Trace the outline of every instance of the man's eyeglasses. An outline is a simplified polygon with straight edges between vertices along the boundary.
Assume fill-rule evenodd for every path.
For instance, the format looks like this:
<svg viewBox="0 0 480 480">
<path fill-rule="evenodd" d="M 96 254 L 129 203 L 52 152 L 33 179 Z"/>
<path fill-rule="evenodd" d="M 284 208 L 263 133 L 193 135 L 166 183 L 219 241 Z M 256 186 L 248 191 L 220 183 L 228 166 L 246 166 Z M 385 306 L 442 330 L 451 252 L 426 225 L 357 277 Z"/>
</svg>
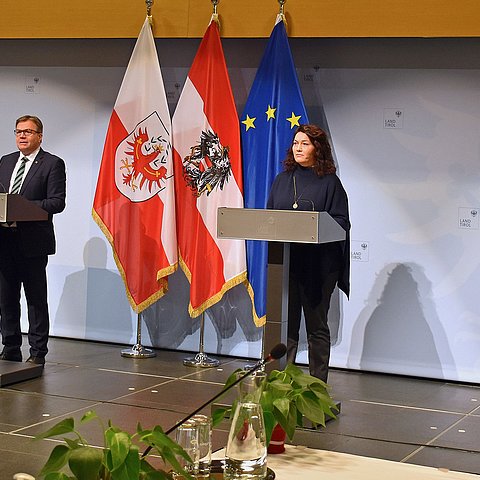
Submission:
<svg viewBox="0 0 480 480">
<path fill-rule="evenodd" d="M 14 132 L 15 136 L 19 136 L 23 134 L 27 135 L 25 136 L 30 136 L 36 133 L 38 134 L 42 132 L 39 132 L 34 130 L 28 129 L 22 130 L 18 129 L 14 129 Z"/>
</svg>

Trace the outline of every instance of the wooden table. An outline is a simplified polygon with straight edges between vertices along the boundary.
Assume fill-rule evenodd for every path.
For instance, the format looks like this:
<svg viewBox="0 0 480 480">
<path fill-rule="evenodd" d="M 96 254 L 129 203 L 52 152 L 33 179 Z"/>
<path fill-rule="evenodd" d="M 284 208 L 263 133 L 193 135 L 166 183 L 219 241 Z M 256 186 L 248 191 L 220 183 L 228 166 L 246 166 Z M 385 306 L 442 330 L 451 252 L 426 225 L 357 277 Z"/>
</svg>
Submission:
<svg viewBox="0 0 480 480">
<path fill-rule="evenodd" d="M 480 480 L 480 475 L 457 472 L 446 469 L 441 469 L 366 457 L 330 451 L 311 449 L 306 447 L 286 445 L 286 453 L 275 455 L 269 455 L 267 461 L 268 467 L 275 471 L 275 480 L 389 480 Z M 224 449 L 213 454 L 213 459 L 221 459 L 224 455 Z"/>
<path fill-rule="evenodd" d="M 319 480 L 323 479 L 327 480 L 480 480 L 480 476 L 441 469 L 360 456 L 322 450 L 311 449 L 306 447 L 286 445 L 286 451 L 282 454 L 268 456 L 267 464 L 276 474 L 276 480 L 310 480 Z"/>
</svg>

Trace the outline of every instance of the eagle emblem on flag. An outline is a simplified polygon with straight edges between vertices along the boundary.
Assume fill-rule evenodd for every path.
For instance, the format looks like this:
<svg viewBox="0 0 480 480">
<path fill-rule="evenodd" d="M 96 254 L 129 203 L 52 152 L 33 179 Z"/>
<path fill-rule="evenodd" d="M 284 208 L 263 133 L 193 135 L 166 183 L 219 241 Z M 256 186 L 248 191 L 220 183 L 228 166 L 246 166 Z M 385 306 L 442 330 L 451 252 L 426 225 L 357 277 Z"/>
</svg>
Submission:
<svg viewBox="0 0 480 480">
<path fill-rule="evenodd" d="M 166 181 L 173 176 L 172 167 L 169 157 L 172 148 L 169 139 L 169 134 L 158 115 L 155 111 L 136 126 L 134 130 L 117 146 L 115 161 L 116 170 L 115 174 L 117 188 L 133 202 L 146 201 L 166 188 Z"/>
<path fill-rule="evenodd" d="M 214 189 L 219 188 L 221 191 L 231 175 L 231 164 L 229 154 L 229 147 L 221 145 L 218 135 L 210 130 L 202 131 L 198 145 L 190 147 L 190 154 L 185 157 L 183 161 L 183 173 L 186 184 L 192 191 L 195 196 L 200 197 L 204 192 L 208 196 Z"/>
</svg>

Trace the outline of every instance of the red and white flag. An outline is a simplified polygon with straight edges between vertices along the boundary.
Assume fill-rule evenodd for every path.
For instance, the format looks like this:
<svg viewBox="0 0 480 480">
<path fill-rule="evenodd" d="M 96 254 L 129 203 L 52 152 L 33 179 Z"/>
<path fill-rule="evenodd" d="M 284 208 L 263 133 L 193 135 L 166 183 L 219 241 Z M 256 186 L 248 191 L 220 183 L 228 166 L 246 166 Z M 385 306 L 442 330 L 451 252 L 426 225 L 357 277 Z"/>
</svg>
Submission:
<svg viewBox="0 0 480 480">
<path fill-rule="evenodd" d="M 226 66 L 217 23 L 213 20 L 207 29 L 188 75 L 172 120 L 173 134 L 177 219 L 177 232 L 181 266 L 190 281 L 190 298 L 189 313 L 194 318 L 220 300 L 227 290 L 246 280 L 245 241 L 218 239 L 216 231 L 218 207 L 243 207 L 243 192 L 241 164 L 239 122 Z"/>
<path fill-rule="evenodd" d="M 115 261 L 125 283 L 127 295 L 133 310 L 139 313 L 160 298 L 167 290 L 167 277 L 177 268 L 177 254 L 174 187 L 171 136 L 171 124 L 161 71 L 151 27 L 147 18 L 143 25 L 127 68 L 109 123 L 99 174 L 93 207 L 93 216 L 112 246 Z"/>
</svg>

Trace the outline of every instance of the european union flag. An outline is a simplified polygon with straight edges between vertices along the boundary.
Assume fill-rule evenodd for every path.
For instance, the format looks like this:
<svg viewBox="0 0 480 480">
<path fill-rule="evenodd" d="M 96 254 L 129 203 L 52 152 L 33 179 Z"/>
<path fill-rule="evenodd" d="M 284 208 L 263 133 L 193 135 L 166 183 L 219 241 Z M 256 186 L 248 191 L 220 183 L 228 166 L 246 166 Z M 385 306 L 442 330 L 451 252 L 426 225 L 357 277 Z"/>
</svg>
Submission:
<svg viewBox="0 0 480 480">
<path fill-rule="evenodd" d="M 244 202 L 246 208 L 265 208 L 273 178 L 283 169 L 282 163 L 292 140 L 295 127 L 308 122 L 307 115 L 289 45 L 284 22 L 277 19 L 277 23 L 273 30 L 252 86 L 241 120 L 241 129 L 244 183 Z M 266 294 L 268 251 L 268 242 L 254 241 L 247 241 L 247 266 L 250 294 L 253 298 L 255 323 L 260 326 L 265 322 L 266 310 Z"/>
</svg>

